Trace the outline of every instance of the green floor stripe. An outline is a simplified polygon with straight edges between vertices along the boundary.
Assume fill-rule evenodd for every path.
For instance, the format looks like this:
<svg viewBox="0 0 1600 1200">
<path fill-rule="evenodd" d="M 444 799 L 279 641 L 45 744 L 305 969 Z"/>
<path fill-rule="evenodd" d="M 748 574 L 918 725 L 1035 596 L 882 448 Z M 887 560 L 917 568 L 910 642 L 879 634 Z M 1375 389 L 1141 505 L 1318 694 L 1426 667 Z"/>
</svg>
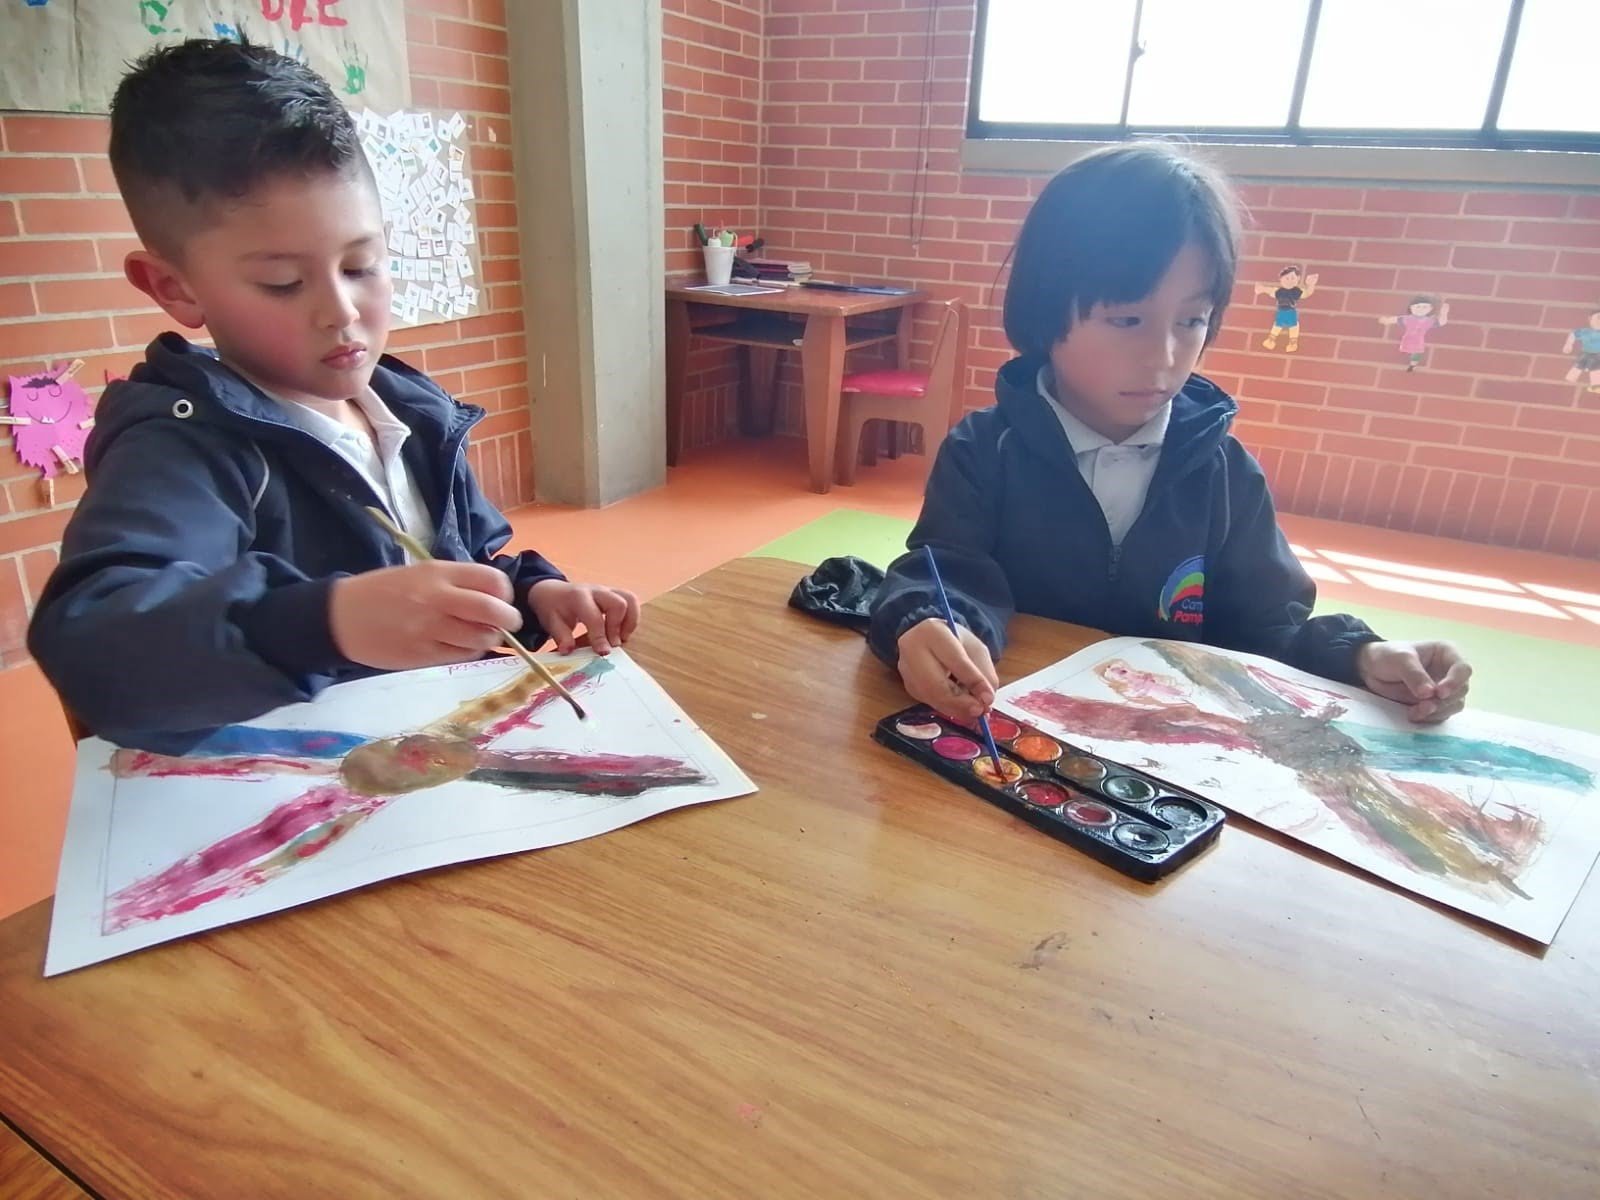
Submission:
<svg viewBox="0 0 1600 1200">
<path fill-rule="evenodd" d="M 1341 598 L 1339 589 L 1319 584 L 1318 613 L 1349 612 L 1366 620 L 1385 637 L 1395 640 L 1449 639 L 1461 647 L 1474 666 L 1471 704 L 1475 708 L 1600 734 L 1600 706 L 1593 701 L 1594 680 L 1600 679 L 1600 648 L 1499 630 L 1487 624 L 1394 611 Z M 751 552 L 753 556 L 786 558 L 813 565 L 830 556 L 854 555 L 883 567 L 902 552 L 912 522 L 841 507 Z M 1484 610 L 1485 620 L 1493 620 L 1492 610 Z"/>
<path fill-rule="evenodd" d="M 751 552 L 751 556 L 786 558 L 812 565 L 832 556 L 853 555 L 884 568 L 905 549 L 905 540 L 911 528 L 910 521 L 841 507 Z"/>
</svg>

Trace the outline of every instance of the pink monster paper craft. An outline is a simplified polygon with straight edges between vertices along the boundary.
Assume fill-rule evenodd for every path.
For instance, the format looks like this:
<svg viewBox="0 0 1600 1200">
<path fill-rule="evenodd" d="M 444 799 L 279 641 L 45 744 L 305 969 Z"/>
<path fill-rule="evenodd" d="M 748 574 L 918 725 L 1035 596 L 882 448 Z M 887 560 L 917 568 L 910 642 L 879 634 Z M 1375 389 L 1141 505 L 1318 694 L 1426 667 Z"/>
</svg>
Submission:
<svg viewBox="0 0 1600 1200">
<path fill-rule="evenodd" d="M 9 404 L 10 430 L 18 457 L 23 464 L 39 468 L 46 477 L 54 477 L 63 466 L 70 472 L 76 473 L 76 463 L 81 460 L 92 419 L 90 398 L 83 388 L 63 374 L 57 375 L 46 374 L 30 377 L 10 377 Z"/>
</svg>

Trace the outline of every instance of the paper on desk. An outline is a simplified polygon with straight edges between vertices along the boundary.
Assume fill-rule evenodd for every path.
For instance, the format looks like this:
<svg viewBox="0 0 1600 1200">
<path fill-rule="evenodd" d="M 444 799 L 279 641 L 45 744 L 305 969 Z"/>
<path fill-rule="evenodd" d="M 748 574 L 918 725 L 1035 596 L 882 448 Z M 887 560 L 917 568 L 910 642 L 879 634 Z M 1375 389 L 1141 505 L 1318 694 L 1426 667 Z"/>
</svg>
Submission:
<svg viewBox="0 0 1600 1200">
<path fill-rule="evenodd" d="M 1101 642 L 1000 690 L 998 704 L 1088 750 L 1140 768 L 1415 893 L 1542 942 L 1551 942 L 1600 853 L 1600 737 L 1468 709 L 1436 727 L 1409 724 L 1401 706 L 1263 658 L 1186 642 L 1117 638 Z"/>
<path fill-rule="evenodd" d="M 601 659 L 586 652 L 542 658 L 590 712 L 585 722 L 517 659 L 507 658 L 376 677 L 331 687 L 312 703 L 290 706 L 243 725 L 229 726 L 181 758 L 118 749 L 96 738 L 81 743 L 44 972 L 53 975 L 185 936 L 275 912 L 410 872 L 586 839 L 675 808 L 749 794 L 752 782 L 625 652 Z"/>
<path fill-rule="evenodd" d="M 707 284 L 687 286 L 684 290 L 724 296 L 747 296 L 780 293 L 786 289 L 735 283 L 717 285 Z"/>
</svg>

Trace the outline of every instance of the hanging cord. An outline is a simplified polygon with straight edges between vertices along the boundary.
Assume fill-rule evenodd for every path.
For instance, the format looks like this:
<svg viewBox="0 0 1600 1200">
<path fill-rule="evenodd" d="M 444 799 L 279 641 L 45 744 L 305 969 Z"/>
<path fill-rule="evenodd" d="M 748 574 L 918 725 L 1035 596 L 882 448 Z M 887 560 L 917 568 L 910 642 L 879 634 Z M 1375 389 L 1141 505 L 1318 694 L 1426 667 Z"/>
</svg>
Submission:
<svg viewBox="0 0 1600 1200">
<path fill-rule="evenodd" d="M 927 189 L 928 161 L 931 139 L 930 117 L 933 85 L 933 49 L 937 22 L 938 0 L 928 0 L 924 51 L 920 125 L 918 133 L 917 156 L 909 218 L 912 247 L 919 248 L 924 232 Z"/>
</svg>

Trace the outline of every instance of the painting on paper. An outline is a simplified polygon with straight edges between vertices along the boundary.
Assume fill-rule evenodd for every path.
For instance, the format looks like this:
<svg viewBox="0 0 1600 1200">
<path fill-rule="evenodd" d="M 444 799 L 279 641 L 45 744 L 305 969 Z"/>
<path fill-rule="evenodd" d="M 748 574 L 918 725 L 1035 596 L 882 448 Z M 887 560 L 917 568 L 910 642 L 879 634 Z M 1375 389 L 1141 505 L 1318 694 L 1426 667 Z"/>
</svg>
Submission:
<svg viewBox="0 0 1600 1200">
<path fill-rule="evenodd" d="M 1120 638 L 1104 641 L 1003 689 L 998 703 L 1062 734 L 1072 742 L 1195 790 L 1224 806 L 1415 893 L 1545 943 L 1551 941 L 1600 853 L 1600 738 L 1469 710 L 1438 727 L 1411 726 L 1398 705 L 1262 658 L 1189 643 Z"/>
<path fill-rule="evenodd" d="M 47 956 L 47 976 L 424 868 L 577 841 L 686 805 L 743 795 L 755 790 L 743 773 L 624 652 L 602 658 L 585 653 L 543 660 L 590 713 L 585 722 L 518 659 L 499 659 L 372 678 L 335 686 L 308 704 L 289 706 L 250 723 L 224 727 L 181 757 L 116 747 L 94 738 L 81 743 Z"/>
</svg>

